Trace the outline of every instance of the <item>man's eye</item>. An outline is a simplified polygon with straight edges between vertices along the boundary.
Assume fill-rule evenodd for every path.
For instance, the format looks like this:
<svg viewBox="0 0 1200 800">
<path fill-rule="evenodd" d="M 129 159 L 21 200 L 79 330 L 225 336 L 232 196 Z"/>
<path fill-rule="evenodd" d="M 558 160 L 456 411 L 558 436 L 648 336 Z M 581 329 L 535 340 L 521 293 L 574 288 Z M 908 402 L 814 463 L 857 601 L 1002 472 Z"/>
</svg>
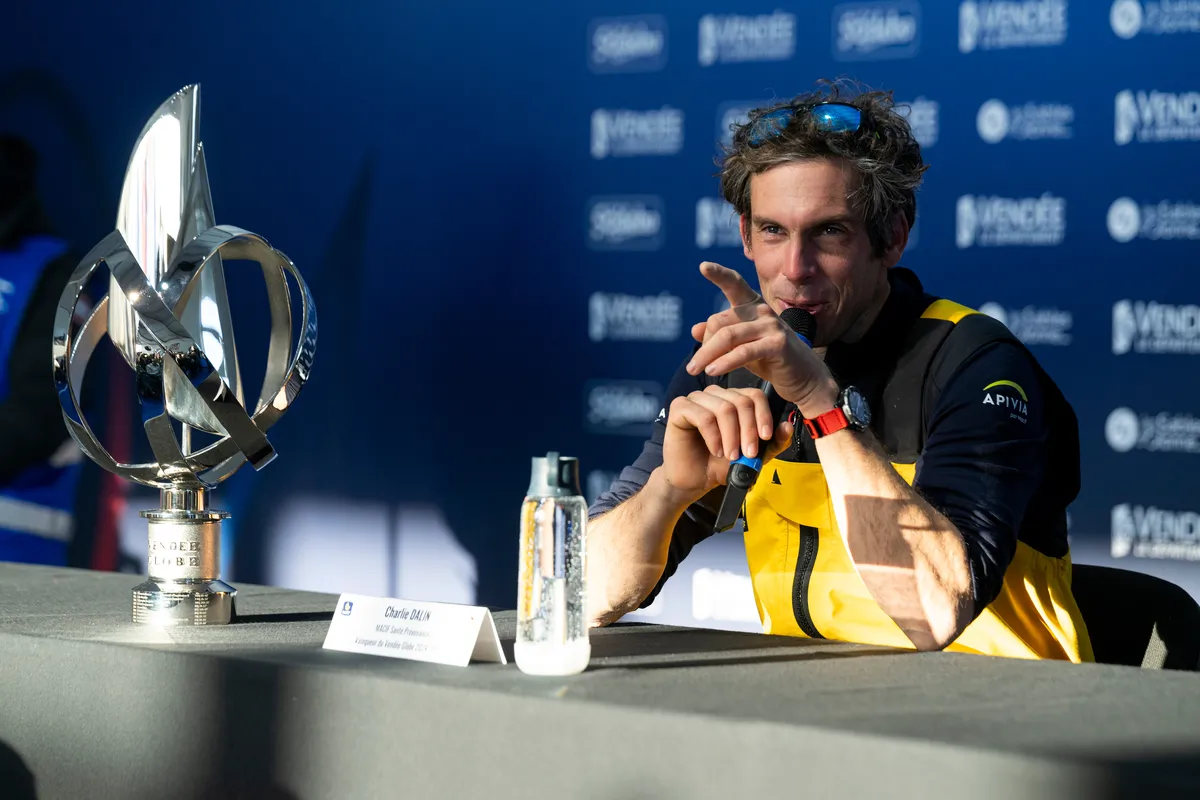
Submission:
<svg viewBox="0 0 1200 800">
<path fill-rule="evenodd" d="M 840 235 L 844 233 L 844 229 L 839 225 L 829 225 L 824 228 L 822 232 L 827 235 Z"/>
<path fill-rule="evenodd" d="M 775 225 L 768 225 L 763 227 L 763 232 L 770 235 L 778 235 L 782 233 L 782 227 Z"/>
</svg>

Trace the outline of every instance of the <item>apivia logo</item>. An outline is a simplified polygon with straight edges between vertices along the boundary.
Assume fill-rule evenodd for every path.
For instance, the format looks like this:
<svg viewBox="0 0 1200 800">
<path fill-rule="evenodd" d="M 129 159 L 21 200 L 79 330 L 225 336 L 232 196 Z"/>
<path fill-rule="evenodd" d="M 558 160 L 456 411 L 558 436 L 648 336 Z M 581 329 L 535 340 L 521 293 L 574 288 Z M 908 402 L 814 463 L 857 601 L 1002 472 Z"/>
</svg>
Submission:
<svg viewBox="0 0 1200 800">
<path fill-rule="evenodd" d="M 631 250 L 647 251 L 660 249 L 664 243 L 663 202 L 661 197 L 653 195 L 595 196 L 588 201 L 587 223 L 588 227 L 587 246 L 594 250 Z"/>
<path fill-rule="evenodd" d="M 778 10 L 773 13 L 755 16 L 727 15 L 704 15 L 699 22 L 698 62 L 702 66 L 709 66 L 720 63 L 782 61 L 792 58 L 796 42 L 796 15 Z"/>
<path fill-rule="evenodd" d="M 1120 243 L 1128 243 L 1137 238 L 1156 240 L 1200 240 L 1200 204 L 1189 202 L 1176 202 L 1162 201 L 1156 204 L 1139 204 L 1131 198 L 1123 197 L 1114 201 L 1108 211 L 1106 218 L 1108 230 L 1113 239 Z"/>
<path fill-rule="evenodd" d="M 733 101 L 720 104 L 717 111 L 717 141 L 724 147 L 731 146 L 734 126 L 739 125 L 744 125 L 748 120 L 750 112 L 756 108 L 763 106 L 764 102 L 742 101 Z"/>
<path fill-rule="evenodd" d="M 964 53 L 980 50 L 1054 46 L 1061 45 L 1067 37 L 1067 0 L 965 0 L 959 7 L 959 50 Z"/>
<path fill-rule="evenodd" d="M 1002 411 L 1007 412 L 1008 418 L 1014 419 L 1022 423 L 1026 423 L 1029 414 L 1028 399 L 1026 392 L 1021 386 L 1011 380 L 998 380 L 990 383 L 983 388 L 984 395 L 981 404 L 993 406 Z"/>
<path fill-rule="evenodd" d="M 991 196 L 960 196 L 956 208 L 956 243 L 959 248 L 979 246 L 1056 246 L 1064 240 L 1066 225 L 1066 200 L 1046 193 L 1040 197 L 1028 198 L 1010 198 Z"/>
<path fill-rule="evenodd" d="M 1124 453 L 1137 449 L 1156 452 L 1200 453 L 1200 419 L 1188 414 L 1179 414 L 1163 412 L 1154 415 L 1137 413 L 1130 408 L 1122 407 L 1112 411 L 1106 420 L 1105 429 L 1106 440 L 1114 451 Z"/>
<path fill-rule="evenodd" d="M 1200 92 L 1173 93 L 1169 92 L 1123 90 L 1116 95 L 1114 117 L 1114 139 L 1117 145 L 1129 144 L 1136 139 L 1139 143 L 1156 143 L 1172 141 L 1200 141 Z"/>
<path fill-rule="evenodd" d="M 906 118 L 914 136 L 922 148 L 932 147 L 937 142 L 939 133 L 939 103 L 921 96 L 911 101 L 896 104 L 897 113 Z"/>
<path fill-rule="evenodd" d="M 668 54 L 667 20 L 661 15 L 636 15 L 632 16 L 594 19 L 589 25 L 588 32 L 589 50 L 589 67 L 595 73 L 657 72 L 666 66 Z"/>
<path fill-rule="evenodd" d="M 1145 558 L 1195 561 L 1200 559 L 1200 514 L 1192 511 L 1169 511 L 1150 506 L 1120 504 L 1112 508 L 1111 552 L 1114 559 L 1130 556 Z"/>
<path fill-rule="evenodd" d="M 593 470 L 587 473 L 585 485 L 585 493 L 586 499 L 589 505 L 594 504 L 597 499 L 603 494 L 608 491 L 617 478 L 617 473 L 606 471 Z"/>
<path fill-rule="evenodd" d="M 625 109 L 598 109 L 593 111 L 591 119 L 591 153 L 593 158 L 602 159 L 611 156 L 671 155 L 679 152 L 683 146 L 684 113 L 680 109 L 664 106 L 660 109 L 642 111 Z"/>
<path fill-rule="evenodd" d="M 697 201 L 696 212 L 696 246 L 701 249 L 716 247 L 742 247 L 739 218 L 732 205 L 719 198 L 702 198 Z"/>
<path fill-rule="evenodd" d="M 1065 104 L 1047 103 L 1027 103 L 1012 107 L 997 99 L 991 99 L 982 104 L 977 114 L 977 131 L 982 140 L 990 144 L 996 144 L 1006 139 L 1023 140 L 1054 139 L 1072 139 L 1072 124 L 1075 116 L 1073 107 Z"/>
<path fill-rule="evenodd" d="M 987 302 L 980 306 L 979 311 L 1001 322 L 1019 339 L 1026 345 L 1067 346 L 1071 344 L 1073 320 L 1071 312 L 1057 308 L 1026 306 L 1019 308 L 1006 308 L 996 302 Z"/>
<path fill-rule="evenodd" d="M 1110 22 L 1113 32 L 1122 39 L 1130 39 L 1140 34 L 1156 35 L 1200 32 L 1200 3 L 1195 0 L 1147 0 L 1143 3 L 1136 0 L 1115 0 L 1110 10 Z"/>
<path fill-rule="evenodd" d="M 4 279 L 0 278 L 0 314 L 6 313 L 8 309 L 8 305 L 6 299 L 6 295 L 12 295 L 15 291 L 15 286 L 10 282 Z"/>
<path fill-rule="evenodd" d="M 644 437 L 649 435 L 653 423 L 664 405 L 664 393 L 660 385 L 652 382 L 624 380 L 590 381 L 584 388 L 585 414 L 585 429 L 591 433 L 626 435 Z"/>
<path fill-rule="evenodd" d="M 1200 354 L 1200 306 L 1164 304 L 1140 301 L 1120 300 L 1113 305 L 1112 345 L 1114 354 L 1119 355 L 1131 352 L 1150 354 Z"/>
<path fill-rule="evenodd" d="M 589 338 L 593 341 L 642 341 L 663 342 L 678 340 L 682 327 L 682 298 L 665 293 L 655 296 L 636 296 L 599 292 L 594 292 L 589 299 Z"/>
<path fill-rule="evenodd" d="M 910 58 L 917 54 L 920 44 L 921 8 L 914 0 L 897 0 L 893 2 L 868 2 L 843 4 L 835 7 L 832 14 L 833 58 L 843 61 L 875 60 L 897 58 Z"/>
</svg>

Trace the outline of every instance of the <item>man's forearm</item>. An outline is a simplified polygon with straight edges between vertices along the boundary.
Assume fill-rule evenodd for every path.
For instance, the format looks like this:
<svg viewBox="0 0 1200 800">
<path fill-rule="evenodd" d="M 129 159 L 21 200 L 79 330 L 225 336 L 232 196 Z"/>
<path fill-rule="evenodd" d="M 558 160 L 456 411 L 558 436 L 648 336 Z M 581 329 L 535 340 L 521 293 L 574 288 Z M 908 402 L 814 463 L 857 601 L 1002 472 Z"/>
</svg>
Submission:
<svg viewBox="0 0 1200 800">
<path fill-rule="evenodd" d="M 941 649 L 953 641 L 973 617 L 970 573 L 965 546 L 957 529 L 898 475 L 869 432 L 844 431 L 817 439 L 817 448 L 843 538 L 859 574 L 879 606 L 893 619 L 919 650 Z"/>
<path fill-rule="evenodd" d="M 610 511 L 589 521 L 587 538 L 588 614 L 593 625 L 606 625 L 637 608 L 659 582 L 666 564 L 672 532 L 689 505 L 699 498 L 682 497 L 663 480 L 661 467 L 652 471 L 646 484 L 637 493 Z"/>
</svg>

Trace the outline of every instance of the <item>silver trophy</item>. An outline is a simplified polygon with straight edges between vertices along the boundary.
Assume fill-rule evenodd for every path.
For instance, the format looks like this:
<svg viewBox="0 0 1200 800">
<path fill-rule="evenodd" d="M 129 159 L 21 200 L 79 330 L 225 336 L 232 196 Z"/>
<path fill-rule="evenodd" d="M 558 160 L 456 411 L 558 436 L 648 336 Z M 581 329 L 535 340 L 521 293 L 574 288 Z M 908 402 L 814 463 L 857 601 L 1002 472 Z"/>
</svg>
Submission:
<svg viewBox="0 0 1200 800">
<path fill-rule="evenodd" d="M 312 295 L 292 262 L 255 233 L 215 223 L 203 149 L 197 138 L 200 87 L 192 84 L 172 96 L 156 110 L 139 136 L 125 175 L 115 229 L 79 263 L 62 295 L 56 317 L 53 348 L 54 373 L 67 427 L 86 455 L 107 471 L 161 491 L 161 508 L 141 512 L 149 524 L 148 579 L 133 589 L 132 621 L 159 625 L 226 624 L 233 618 L 236 590 L 220 579 L 220 523 L 229 513 L 210 509 L 208 492 L 247 462 L 259 470 L 276 457 L 265 433 L 292 404 L 309 375 L 316 345 L 317 321 Z M 100 443 L 81 414 L 79 389 L 89 360 L 105 333 L 135 373 L 143 421 L 154 463 L 117 463 Z M 221 258 L 257 261 L 265 278 L 271 323 L 264 384 L 252 414 L 245 405 Z M 81 294 L 101 264 L 110 272 L 108 290 L 80 326 L 75 321 Z M 301 318 L 295 346 L 288 273 L 299 287 Z M 203 432 L 206 443 L 193 448 L 195 431 Z"/>
</svg>

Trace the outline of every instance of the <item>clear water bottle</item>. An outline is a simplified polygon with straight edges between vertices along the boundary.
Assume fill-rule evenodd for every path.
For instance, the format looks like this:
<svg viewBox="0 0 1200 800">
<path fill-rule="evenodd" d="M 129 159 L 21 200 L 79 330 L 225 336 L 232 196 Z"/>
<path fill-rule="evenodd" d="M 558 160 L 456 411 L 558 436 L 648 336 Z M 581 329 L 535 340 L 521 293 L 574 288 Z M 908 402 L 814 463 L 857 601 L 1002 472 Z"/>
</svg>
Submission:
<svg viewBox="0 0 1200 800">
<path fill-rule="evenodd" d="M 524 673 L 536 675 L 570 675 L 582 672 L 590 660 L 590 648 L 586 610 L 586 578 L 585 547 L 587 504 L 580 490 L 578 460 L 550 452 L 544 457 L 533 457 L 531 480 L 521 511 L 521 538 L 517 633 L 514 650 L 516 663 Z"/>
</svg>

